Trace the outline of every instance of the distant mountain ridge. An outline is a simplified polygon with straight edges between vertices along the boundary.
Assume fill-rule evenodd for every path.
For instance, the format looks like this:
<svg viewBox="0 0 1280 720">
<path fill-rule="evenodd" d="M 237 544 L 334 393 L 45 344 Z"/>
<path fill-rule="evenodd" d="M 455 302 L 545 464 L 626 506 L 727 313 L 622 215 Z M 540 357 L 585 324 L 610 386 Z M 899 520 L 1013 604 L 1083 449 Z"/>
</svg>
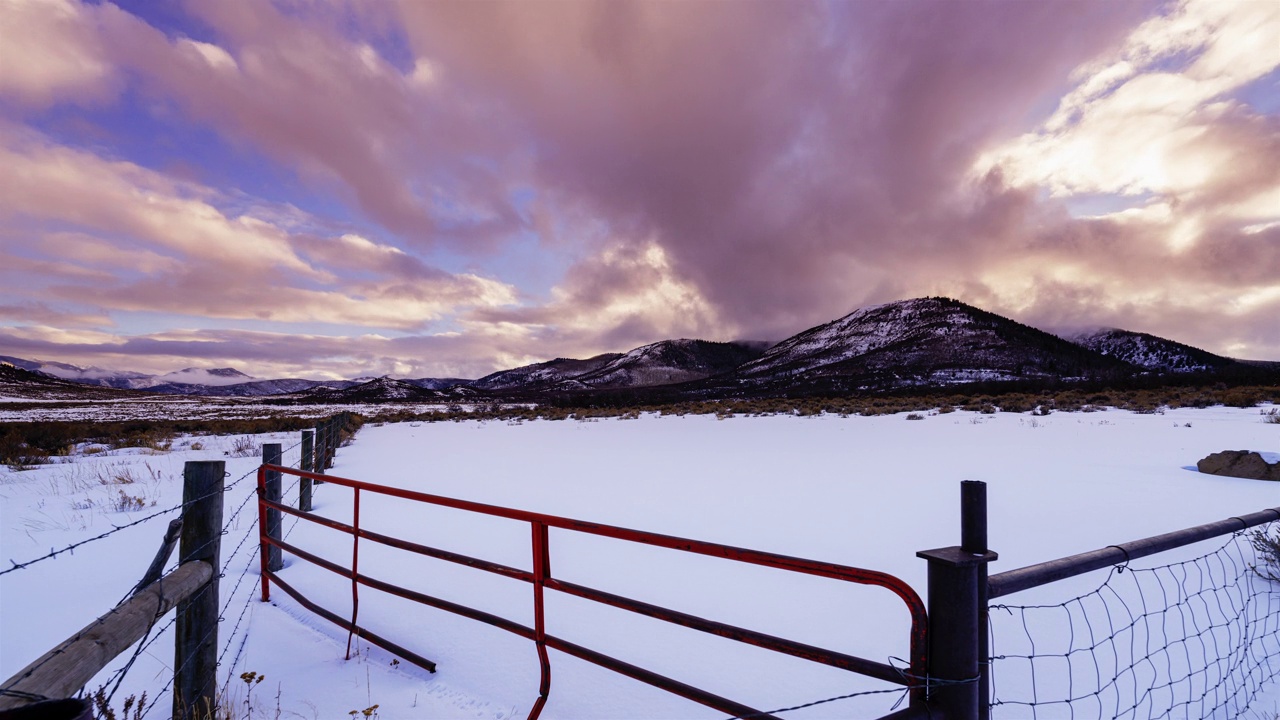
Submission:
<svg viewBox="0 0 1280 720">
<path fill-rule="evenodd" d="M 488 391 L 581 390 L 650 387 L 676 384 L 699 380 L 727 372 L 760 355 L 762 351 L 758 344 L 679 339 L 661 341 L 640 347 L 623 354 L 604 354 L 585 360 L 560 359 L 521 367 L 489 375 L 470 384 L 475 388 Z"/>
<path fill-rule="evenodd" d="M 584 374 L 598 370 L 614 360 L 623 356 L 619 353 L 606 353 L 583 360 L 564 358 L 523 366 L 490 374 L 470 383 L 471 387 L 483 390 L 518 390 L 551 387 Z"/>
<path fill-rule="evenodd" d="M 106 400 L 127 398 L 137 396 L 134 391 L 94 385 L 59 378 L 19 366 L 6 359 L 0 358 L 0 398 L 37 400 L 42 401 L 61 401 Z"/>
<path fill-rule="evenodd" d="M 747 386 L 826 383 L 834 390 L 885 389 L 907 386 L 1038 379 L 1080 379 L 1119 375 L 1130 369 L 1126 364 L 1037 329 L 949 298 L 929 297 L 862 308 L 836 320 L 804 331 L 775 345 L 758 358 L 731 372 L 724 382 Z"/>
<path fill-rule="evenodd" d="M 1172 373 L 1199 372 L 1223 368 L 1238 362 L 1194 347 L 1149 334 L 1113 328 L 1106 328 L 1097 330 L 1067 334 L 1063 338 L 1106 356 L 1115 358 L 1147 371 Z"/>
<path fill-rule="evenodd" d="M 704 398 L 887 391 L 907 387 L 936 387 L 972 383 L 1109 381 L 1128 377 L 1196 374 L 1241 377 L 1280 374 L 1280 363 L 1233 360 L 1150 334 L 1113 329 L 1055 335 L 949 298 L 928 297 L 865 307 L 774 344 L 754 342 L 715 342 L 693 339 L 663 340 L 622 353 L 605 353 L 585 359 L 561 358 L 496 372 L 474 381 L 455 378 L 394 379 L 382 377 L 351 380 L 255 379 L 233 368 L 188 369 L 157 376 L 0 356 L 0 360 L 40 376 L 106 387 L 198 396 L 280 396 L 284 402 L 372 402 L 539 401 L 550 396 L 639 393 L 652 399 Z"/>
</svg>

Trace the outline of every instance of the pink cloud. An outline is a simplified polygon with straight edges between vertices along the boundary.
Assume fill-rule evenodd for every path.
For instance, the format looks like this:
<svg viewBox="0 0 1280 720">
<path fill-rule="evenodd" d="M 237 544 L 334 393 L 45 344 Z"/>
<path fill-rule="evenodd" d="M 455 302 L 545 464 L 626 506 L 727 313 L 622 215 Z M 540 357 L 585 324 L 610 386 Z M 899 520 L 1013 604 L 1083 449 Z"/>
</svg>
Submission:
<svg viewBox="0 0 1280 720">
<path fill-rule="evenodd" d="M 25 177 L 0 171 L 23 210 L 130 237 L 149 275 L 101 285 L 69 278 L 91 268 L 69 262 L 43 302 L 89 303 L 95 294 L 129 309 L 147 309 L 195 276 L 162 264 L 213 247 L 239 260 L 203 259 L 243 281 L 200 300 L 164 305 L 175 312 L 258 318 L 267 309 L 246 303 L 254 263 L 273 264 L 291 277 L 273 319 L 292 322 L 320 312 L 353 324 L 421 330 L 424 318 L 452 317 L 467 340 L 430 342 L 492 354 L 485 362 L 614 349 L 678 334 L 776 339 L 868 303 L 945 291 L 1030 322 L 1131 325 L 1220 351 L 1280 352 L 1280 331 L 1265 317 L 1280 269 L 1273 215 L 1280 182 L 1280 125 L 1236 103 L 1198 104 L 1175 120 L 1196 125 L 1195 142 L 1152 144 L 1185 149 L 1190 188 L 1119 217 L 1075 218 L 1053 193 L 1067 175 L 986 157 L 1027 132 L 1052 137 L 1092 111 L 1136 113 L 1121 90 L 1156 53 L 1162 16 L 1211 6 L 1141 2 L 678 2 L 432 3 L 405 0 L 396 5 L 303 6 L 230 0 L 186 5 L 211 34 L 201 41 L 166 34 L 112 5 L 52 4 L 64 13 L 35 25 L 41 38 L 81 39 L 74 73 L 51 62 L 0 87 L 29 113 L 106 77 L 102 102 L 129 77 L 145 95 L 292 169 L 313 188 L 346 202 L 381 232 L 327 235 L 260 212 L 235 213 L 209 189 L 143 168 L 46 146 Z M 544 245 L 571 249 L 578 259 L 545 297 L 521 296 L 512 279 L 437 270 L 422 254 L 444 243 L 480 267 L 518 231 L 535 231 Z M 1102 154 L 1119 169 L 1110 179 L 1081 175 L 1073 191 L 1137 188 L 1122 176 L 1132 165 L 1122 146 Z M 1187 72 L 1231 74 L 1232 43 L 1218 37 Z M 198 215 L 202 240 L 183 245 L 160 232 L 167 222 L 191 223 Z M 388 36 L 407 41 L 410 56 L 391 64 L 378 48 Z M 160 211 L 130 207 L 132 190 L 160 199 Z M 81 183 L 63 168 L 93 166 L 101 181 Z M 1142 138 L 1144 125 L 1128 114 L 1124 138 Z M 14 263 L 49 263 L 38 254 L 14 253 Z M 1246 27 L 1233 16 L 1213 28 Z"/>
</svg>

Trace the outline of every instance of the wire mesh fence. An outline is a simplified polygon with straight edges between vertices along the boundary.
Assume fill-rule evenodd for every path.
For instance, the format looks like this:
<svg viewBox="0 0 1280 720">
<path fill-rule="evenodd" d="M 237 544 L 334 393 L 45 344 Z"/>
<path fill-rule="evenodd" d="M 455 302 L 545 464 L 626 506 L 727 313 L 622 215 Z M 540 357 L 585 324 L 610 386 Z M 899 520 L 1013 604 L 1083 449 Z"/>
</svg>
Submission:
<svg viewBox="0 0 1280 720">
<path fill-rule="evenodd" d="M 1115 566 L 1095 589 L 1059 602 L 1019 605 L 1002 603 L 990 605 L 991 690 L 992 718 L 1244 718 L 1266 683 L 1280 674 L 1280 584 L 1266 577 L 1267 558 L 1258 539 L 1275 538 L 1280 525 L 1275 523 L 1234 534 L 1208 552 L 1183 560 L 1152 566 Z"/>
</svg>

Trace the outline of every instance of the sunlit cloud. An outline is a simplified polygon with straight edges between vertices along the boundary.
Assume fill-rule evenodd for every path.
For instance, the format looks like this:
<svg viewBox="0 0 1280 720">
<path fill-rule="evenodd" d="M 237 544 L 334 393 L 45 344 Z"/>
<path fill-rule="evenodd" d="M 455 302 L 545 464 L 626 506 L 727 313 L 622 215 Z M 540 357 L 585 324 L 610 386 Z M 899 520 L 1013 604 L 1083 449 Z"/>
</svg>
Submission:
<svg viewBox="0 0 1280 720">
<path fill-rule="evenodd" d="M 8 97 L 25 106 L 41 108 L 62 100 L 77 103 L 100 102 L 111 97 L 118 89 L 115 65 L 109 59 L 92 26 L 91 10 L 75 0 L 1 0 L 0 8 L 4 21 L 0 23 L 0 98 Z"/>
<path fill-rule="evenodd" d="M 1040 129 L 984 153 L 974 168 L 981 175 L 998 166 L 1009 183 L 1044 187 L 1056 198 L 1097 192 L 1145 197 L 1141 204 L 1111 216 L 1126 222 L 1149 221 L 1163 226 L 1165 242 L 1174 250 L 1183 250 L 1197 242 L 1213 222 L 1231 221 L 1245 227 L 1280 219 L 1280 174 L 1276 174 L 1276 121 L 1260 117 L 1247 105 L 1232 98 L 1232 92 L 1280 68 L 1280 7 L 1274 3 L 1189 0 L 1136 28 L 1118 51 L 1080 66 L 1075 73 L 1078 83 Z"/>
<path fill-rule="evenodd" d="M 188 3 L 167 12 L 71 0 L 0 0 L 0 113 L 0 324 L 0 352 L 162 371 L 191 364 L 240 366 L 258 376 L 479 375 L 518 363 L 626 349 L 669 337 L 776 340 L 869 303 L 943 293 L 1040 325 L 1107 324 L 1160 334 L 1220 352 L 1280 357 L 1280 326 L 1274 320 L 1280 263 L 1280 117 L 1280 6 L 1273 2 L 1190 0 L 1172 3 L 951 1 L 670 3 L 658 1 L 326 4 L 227 0 Z"/>
</svg>

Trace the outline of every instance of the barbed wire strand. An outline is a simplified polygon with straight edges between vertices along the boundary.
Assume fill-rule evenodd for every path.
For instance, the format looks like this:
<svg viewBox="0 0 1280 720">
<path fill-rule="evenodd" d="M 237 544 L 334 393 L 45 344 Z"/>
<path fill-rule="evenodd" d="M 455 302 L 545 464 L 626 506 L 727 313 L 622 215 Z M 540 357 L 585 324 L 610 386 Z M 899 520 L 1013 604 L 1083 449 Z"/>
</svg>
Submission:
<svg viewBox="0 0 1280 720">
<path fill-rule="evenodd" d="M 164 510 L 153 513 L 124 525 L 116 526 L 111 530 L 94 537 L 77 542 L 38 558 L 22 563 L 11 562 L 14 566 L 0 572 L 1 575 L 27 568 L 42 561 L 54 558 L 64 553 L 73 553 L 74 549 L 93 542 L 104 539 L 121 531 L 144 523 L 161 516 L 183 508 L 188 503 L 184 502 Z M 159 616 L 152 620 L 129 660 L 112 674 L 102 688 L 114 680 L 115 684 L 107 698 L 108 703 L 113 696 L 138 657 L 170 627 L 176 622 L 176 616 L 163 626 L 160 631 L 148 639 Z M 244 480 L 257 473 L 259 468 L 255 467 L 231 483 L 224 486 L 221 491 L 213 491 L 188 502 L 193 503 L 219 495 L 225 496 L 227 491 L 234 488 Z M 101 616 L 95 621 L 62 644 L 70 644 L 83 638 L 85 634 L 101 626 L 111 614 L 110 612 Z M 218 537 L 227 535 L 229 526 L 247 505 L 249 500 L 256 497 L 256 491 L 247 494 L 245 499 L 220 530 Z M 25 673 L 22 677 L 28 677 L 62 653 L 58 652 L 49 655 L 46 659 Z M 223 564 L 224 568 L 253 533 L 254 527 L 241 538 L 236 548 Z M 0 689 L 0 694 L 23 694 L 6 687 Z M 118 607 L 133 594 L 133 588 L 113 607 Z M 286 449 L 282 450 L 282 455 L 300 446 L 303 442 L 299 441 Z M 236 585 L 237 589 L 252 562 L 252 556 L 245 570 L 241 575 Z M 208 590 L 209 584 L 197 591 L 193 597 L 198 596 Z M 212 540 L 196 550 L 204 548 L 216 541 Z M 301 466 L 301 457 L 296 464 Z M 170 570 L 176 567 L 176 562 Z M 224 577 L 221 571 L 219 577 Z"/>
</svg>

